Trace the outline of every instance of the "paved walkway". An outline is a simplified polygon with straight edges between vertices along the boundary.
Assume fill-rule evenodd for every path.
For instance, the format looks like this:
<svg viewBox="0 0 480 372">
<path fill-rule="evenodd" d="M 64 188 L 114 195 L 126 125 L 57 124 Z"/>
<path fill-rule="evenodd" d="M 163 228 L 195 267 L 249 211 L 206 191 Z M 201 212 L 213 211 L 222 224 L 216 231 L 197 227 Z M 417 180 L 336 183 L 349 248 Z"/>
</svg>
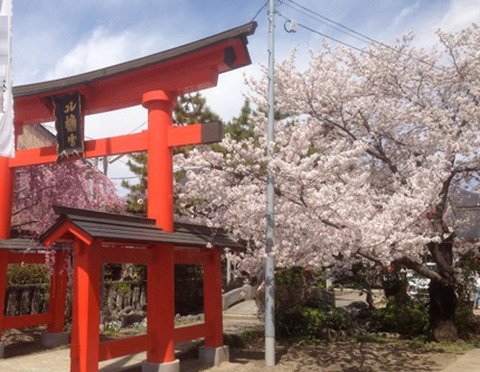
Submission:
<svg viewBox="0 0 480 372">
<path fill-rule="evenodd" d="M 61 348 L 10 358 L 0 359 L 0 372 L 62 372 L 69 371 L 70 365 L 69 352 L 69 348 Z M 254 301 L 245 301 L 230 308 L 224 314 L 224 332 L 232 334 L 239 333 L 251 329 L 262 329 L 263 325 L 253 314 L 256 312 L 256 306 Z M 128 372 L 139 371 L 139 367 L 142 361 L 146 359 L 146 352 L 101 362 L 99 368 L 100 372 Z M 442 371 L 446 372 L 480 372 L 480 349 L 474 349 L 463 355 L 458 356 L 457 360 Z M 351 293 L 344 293 L 337 297 L 337 305 L 341 305 L 348 297 L 351 302 L 351 300 L 361 300 L 358 295 Z M 194 342 L 189 342 L 176 345 L 176 355 L 183 353 L 193 346 Z"/>
<path fill-rule="evenodd" d="M 70 370 L 70 352 L 69 348 L 65 347 L 10 358 L 0 359 L 0 372 L 65 372 Z M 262 329 L 263 325 L 253 314 L 256 312 L 256 306 L 254 301 L 246 301 L 232 307 L 225 312 L 224 319 L 224 333 L 231 334 L 235 334 L 252 329 Z M 101 362 L 99 365 L 99 372 L 109 372 L 132 371 L 139 370 L 138 366 L 146 359 L 146 352 L 136 354 Z M 185 352 L 195 344 L 195 342 L 188 342 L 176 345 L 176 356 Z"/>
<path fill-rule="evenodd" d="M 442 371 L 447 372 L 476 372 L 480 371 L 480 349 L 473 349 L 465 354 L 458 357 L 456 361 L 451 364 L 445 369 Z"/>
</svg>

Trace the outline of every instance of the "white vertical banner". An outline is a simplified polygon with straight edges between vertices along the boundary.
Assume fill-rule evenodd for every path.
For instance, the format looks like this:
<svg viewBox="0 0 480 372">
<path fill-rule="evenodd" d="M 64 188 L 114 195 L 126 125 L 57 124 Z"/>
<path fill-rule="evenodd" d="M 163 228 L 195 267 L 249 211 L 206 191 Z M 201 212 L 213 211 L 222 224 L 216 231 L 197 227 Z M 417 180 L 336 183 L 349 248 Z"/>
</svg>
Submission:
<svg viewBox="0 0 480 372">
<path fill-rule="evenodd" d="M 0 93 L 0 156 L 14 157 L 15 147 L 14 141 L 13 104 L 11 69 L 12 49 L 12 0 L 0 0 L 0 81 L 2 85 Z"/>
</svg>

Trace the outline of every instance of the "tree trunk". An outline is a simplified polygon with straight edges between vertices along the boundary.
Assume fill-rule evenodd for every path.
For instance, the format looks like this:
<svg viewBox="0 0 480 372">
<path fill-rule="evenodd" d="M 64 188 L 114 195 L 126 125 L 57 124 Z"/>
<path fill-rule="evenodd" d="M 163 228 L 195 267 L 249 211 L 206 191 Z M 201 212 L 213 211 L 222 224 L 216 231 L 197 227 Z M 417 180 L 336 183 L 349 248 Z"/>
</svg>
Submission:
<svg viewBox="0 0 480 372">
<path fill-rule="evenodd" d="M 435 340 L 439 342 L 443 341 L 448 342 L 454 342 L 458 339 L 458 335 L 456 327 L 454 323 L 455 313 L 457 303 L 457 299 L 453 285 L 448 285 L 436 280 L 431 280 L 429 285 L 430 305 L 430 319 Z"/>
<path fill-rule="evenodd" d="M 375 310 L 374 300 L 373 293 L 370 287 L 366 290 L 363 291 L 366 293 L 366 301 L 368 305 L 370 310 Z"/>
<path fill-rule="evenodd" d="M 396 302 L 407 303 L 411 300 L 407 292 L 408 284 L 406 280 L 396 273 L 386 275 L 382 281 L 382 285 L 385 295 L 386 299 L 393 298 Z"/>
</svg>

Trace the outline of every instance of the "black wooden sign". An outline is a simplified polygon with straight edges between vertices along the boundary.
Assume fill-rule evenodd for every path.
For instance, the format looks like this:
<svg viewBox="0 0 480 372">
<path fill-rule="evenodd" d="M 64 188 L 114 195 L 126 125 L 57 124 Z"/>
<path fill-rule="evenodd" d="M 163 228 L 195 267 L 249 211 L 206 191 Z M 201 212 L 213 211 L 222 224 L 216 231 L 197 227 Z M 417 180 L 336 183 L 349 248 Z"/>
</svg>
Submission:
<svg viewBox="0 0 480 372">
<path fill-rule="evenodd" d="M 84 153 L 83 124 L 81 112 L 81 97 L 79 93 L 74 93 L 72 94 L 57 96 L 53 97 L 55 123 L 57 134 L 57 162 L 61 162 L 66 157 L 74 155 L 83 155 Z"/>
</svg>

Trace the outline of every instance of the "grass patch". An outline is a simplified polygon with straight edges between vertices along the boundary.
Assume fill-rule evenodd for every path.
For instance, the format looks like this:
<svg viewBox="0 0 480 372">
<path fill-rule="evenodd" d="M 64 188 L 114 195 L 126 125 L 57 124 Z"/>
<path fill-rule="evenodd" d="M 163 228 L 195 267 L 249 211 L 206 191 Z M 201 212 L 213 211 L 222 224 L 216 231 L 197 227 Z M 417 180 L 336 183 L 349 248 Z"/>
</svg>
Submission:
<svg viewBox="0 0 480 372">
<path fill-rule="evenodd" d="M 440 342 L 435 342 L 431 341 L 423 344 L 422 346 L 426 349 L 430 351 L 445 352 L 450 353 L 463 354 L 473 349 L 479 348 L 480 346 L 479 342 L 475 341 L 476 342 L 458 342 L 454 343 Z"/>
<path fill-rule="evenodd" d="M 229 346 L 233 348 L 243 348 L 247 346 L 255 343 L 259 341 L 259 340 L 263 340 L 264 332 L 260 330 L 248 330 L 238 334 L 224 334 L 224 344 Z"/>
<path fill-rule="evenodd" d="M 383 343 L 387 341 L 387 339 L 376 334 L 372 333 L 365 333 L 354 336 L 354 340 L 361 343 Z M 388 339 L 388 341 L 393 341 L 390 339 Z"/>
</svg>

